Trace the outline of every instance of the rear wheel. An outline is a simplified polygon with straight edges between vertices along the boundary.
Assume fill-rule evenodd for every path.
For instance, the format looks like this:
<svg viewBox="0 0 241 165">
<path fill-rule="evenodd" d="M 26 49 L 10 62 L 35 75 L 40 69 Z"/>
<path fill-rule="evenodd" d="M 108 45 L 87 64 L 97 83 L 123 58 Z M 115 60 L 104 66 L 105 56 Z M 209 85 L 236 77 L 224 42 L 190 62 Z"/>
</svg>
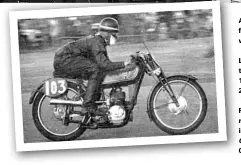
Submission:
<svg viewBox="0 0 241 165">
<path fill-rule="evenodd" d="M 161 129 L 169 134 L 179 135 L 182 134 L 187 134 L 191 132 L 197 128 L 201 124 L 204 119 L 206 115 L 207 109 L 207 99 L 205 93 L 201 87 L 196 81 L 191 79 L 184 76 L 174 76 L 167 79 L 168 83 L 172 89 L 178 101 L 179 107 L 175 104 L 167 92 L 166 88 L 167 84 L 162 85 L 162 84 L 157 85 L 154 89 L 150 97 L 148 105 L 149 111 L 155 124 Z"/>
<path fill-rule="evenodd" d="M 81 127 L 80 124 L 73 123 L 69 123 L 68 126 L 64 125 L 63 122 L 63 118 L 66 113 L 69 109 L 74 107 L 69 107 L 66 105 L 50 105 L 50 99 L 52 98 L 47 97 L 44 93 L 40 92 L 37 95 L 33 104 L 32 113 L 35 125 L 42 135 L 49 139 L 53 141 L 61 141 L 74 140 L 79 137 L 79 136 L 85 132 L 86 128 Z M 66 93 L 61 99 L 72 99 L 77 96 L 77 91 L 73 84 L 70 83 L 68 89 Z"/>
</svg>

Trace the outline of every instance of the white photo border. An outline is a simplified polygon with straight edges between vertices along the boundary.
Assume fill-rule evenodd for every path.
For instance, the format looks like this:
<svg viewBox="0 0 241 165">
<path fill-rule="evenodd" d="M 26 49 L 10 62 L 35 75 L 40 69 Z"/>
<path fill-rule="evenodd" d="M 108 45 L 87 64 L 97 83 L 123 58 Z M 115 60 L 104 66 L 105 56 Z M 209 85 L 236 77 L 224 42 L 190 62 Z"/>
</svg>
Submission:
<svg viewBox="0 0 241 165">
<path fill-rule="evenodd" d="M 14 99 L 15 128 L 16 148 L 17 151 L 49 150 L 58 149 L 67 149 L 86 148 L 109 147 L 126 146 L 147 145 L 162 144 L 185 143 L 220 141 L 226 141 L 227 139 L 225 107 L 224 82 L 223 62 L 222 51 L 221 27 L 220 14 L 220 1 L 212 1 L 210 2 L 190 2 L 184 3 L 162 4 L 154 3 L 156 4 L 136 4 L 126 5 L 120 4 L 116 6 L 94 7 L 60 9 L 37 10 L 23 11 L 13 11 L 9 13 L 10 19 L 11 54 L 12 60 L 13 95 Z M 68 141 L 58 142 L 24 143 L 24 137 L 22 111 L 21 81 L 19 52 L 17 23 L 19 19 L 25 19 L 48 18 L 61 17 L 80 16 L 91 15 L 114 14 L 136 13 L 149 12 L 171 11 L 190 10 L 194 10 L 196 9 L 212 9 L 213 17 L 213 27 L 215 63 L 216 81 L 216 86 L 218 122 L 218 133 L 206 134 L 200 134 L 180 136 L 167 136 L 149 137 L 127 138 L 109 139 Z"/>
</svg>

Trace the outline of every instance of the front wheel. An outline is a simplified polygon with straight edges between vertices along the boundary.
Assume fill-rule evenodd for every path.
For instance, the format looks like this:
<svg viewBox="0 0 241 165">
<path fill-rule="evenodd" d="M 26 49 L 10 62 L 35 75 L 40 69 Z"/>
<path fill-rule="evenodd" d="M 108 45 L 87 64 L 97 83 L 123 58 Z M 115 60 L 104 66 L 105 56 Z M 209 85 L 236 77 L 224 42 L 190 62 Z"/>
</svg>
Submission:
<svg viewBox="0 0 241 165">
<path fill-rule="evenodd" d="M 178 135 L 187 134 L 191 132 L 197 128 L 203 121 L 206 115 L 207 109 L 207 99 L 205 93 L 200 85 L 194 80 L 185 76 L 175 76 L 171 77 L 167 77 L 167 83 L 164 85 L 160 83 L 154 88 L 152 93 L 148 102 L 148 110 L 154 122 L 158 127 L 164 131 L 169 134 Z M 174 103 L 167 91 L 168 83 L 173 91 L 176 98 L 177 98 L 178 104 Z"/>
</svg>

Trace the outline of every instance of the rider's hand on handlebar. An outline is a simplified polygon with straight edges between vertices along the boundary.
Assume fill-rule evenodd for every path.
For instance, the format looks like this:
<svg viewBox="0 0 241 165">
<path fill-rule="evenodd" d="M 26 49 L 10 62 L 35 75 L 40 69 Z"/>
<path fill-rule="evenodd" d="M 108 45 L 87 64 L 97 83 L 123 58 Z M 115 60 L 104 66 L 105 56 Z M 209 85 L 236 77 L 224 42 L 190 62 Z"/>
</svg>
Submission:
<svg viewBox="0 0 241 165">
<path fill-rule="evenodd" d="M 124 62 L 125 67 L 126 66 L 132 63 L 132 58 L 130 57 L 125 61 Z"/>
</svg>

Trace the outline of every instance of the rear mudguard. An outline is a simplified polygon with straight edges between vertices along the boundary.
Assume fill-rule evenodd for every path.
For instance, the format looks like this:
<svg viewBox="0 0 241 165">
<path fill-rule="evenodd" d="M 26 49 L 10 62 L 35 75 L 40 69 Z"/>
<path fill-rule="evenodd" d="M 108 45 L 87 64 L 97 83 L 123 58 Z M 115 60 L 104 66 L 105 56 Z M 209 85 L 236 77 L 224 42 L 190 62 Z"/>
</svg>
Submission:
<svg viewBox="0 0 241 165">
<path fill-rule="evenodd" d="M 29 104 L 32 104 L 34 102 L 35 98 L 38 93 L 44 93 L 43 90 L 44 83 L 40 83 L 42 84 L 38 85 L 37 89 L 31 92 L 31 95 L 29 100 Z"/>
<path fill-rule="evenodd" d="M 151 111 L 150 107 L 149 106 L 150 99 L 153 92 L 161 83 L 162 82 L 158 82 L 157 84 L 153 86 L 148 96 L 147 105 L 147 111 L 150 121 L 153 121 L 153 118 L 150 111 Z M 192 79 L 190 80 L 196 81 L 197 79 L 197 78 L 191 75 L 173 75 L 175 76 L 171 76 L 167 77 L 167 80 L 171 79 L 170 78 L 183 76 L 184 77 L 188 79 L 186 80 Z"/>
<path fill-rule="evenodd" d="M 37 89 L 31 92 L 31 95 L 29 100 L 29 104 L 32 104 L 34 101 L 38 93 L 44 93 L 43 89 L 45 81 L 42 82 L 42 83 L 38 85 Z M 77 89 L 80 87 L 76 84 L 78 83 L 74 80 L 70 81 L 72 80 L 67 80 L 68 86 L 72 86 L 70 87 Z M 82 85 L 81 88 L 83 88 Z"/>
</svg>

